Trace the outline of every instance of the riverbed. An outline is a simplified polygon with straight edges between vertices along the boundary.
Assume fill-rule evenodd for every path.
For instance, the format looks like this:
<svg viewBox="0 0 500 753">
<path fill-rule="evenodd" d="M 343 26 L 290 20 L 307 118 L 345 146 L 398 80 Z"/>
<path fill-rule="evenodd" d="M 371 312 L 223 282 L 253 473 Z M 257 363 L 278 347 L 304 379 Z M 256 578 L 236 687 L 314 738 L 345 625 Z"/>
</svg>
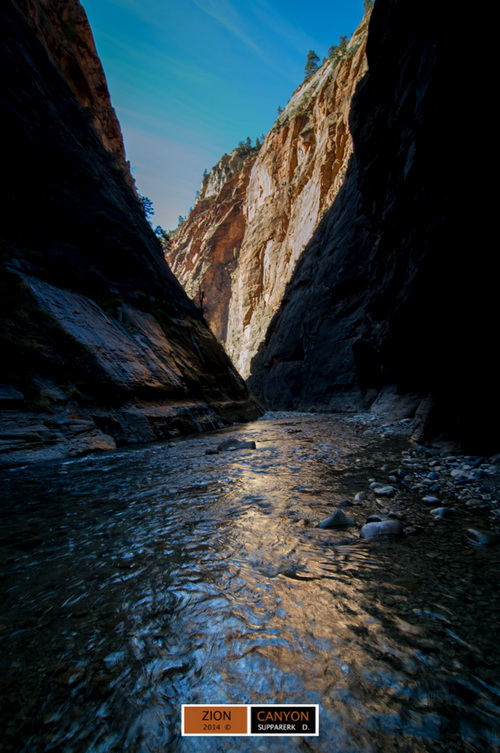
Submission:
<svg viewBox="0 0 500 753">
<path fill-rule="evenodd" d="M 384 482 L 406 466 L 422 476 L 422 463 L 444 468 L 440 456 L 426 456 L 408 444 L 403 425 L 385 428 L 365 417 L 346 419 L 320 414 L 269 414 L 258 421 L 212 433 L 113 452 L 2 471 L 2 604 L 0 612 L 2 749 L 11 753 L 175 753 L 281 751 L 313 751 L 319 753 L 412 753 L 444 751 L 466 753 L 500 750 L 499 546 L 474 546 L 465 532 L 472 527 L 492 530 L 494 503 L 468 506 L 463 492 L 445 502 L 459 508 L 456 519 L 435 520 L 421 500 L 421 490 L 405 481 L 389 499 L 378 498 L 369 489 L 374 480 Z M 181 737 L 181 703 L 248 703 L 319 704 L 319 737 Z M 359 529 L 372 514 L 401 521 L 403 536 L 365 541 Z M 339 530 L 317 527 L 339 506 L 356 524 Z M 255 442 L 255 449 L 216 451 L 227 437 Z M 480 487 L 485 499 L 495 497 L 488 485 Z M 485 465 L 488 483 L 495 471 Z"/>
</svg>

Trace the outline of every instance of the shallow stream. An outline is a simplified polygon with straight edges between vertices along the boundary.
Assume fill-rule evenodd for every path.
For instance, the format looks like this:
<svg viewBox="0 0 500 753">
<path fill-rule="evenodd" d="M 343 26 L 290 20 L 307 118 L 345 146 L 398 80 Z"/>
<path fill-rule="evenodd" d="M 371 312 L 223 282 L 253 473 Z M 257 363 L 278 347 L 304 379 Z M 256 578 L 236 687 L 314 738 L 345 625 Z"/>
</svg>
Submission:
<svg viewBox="0 0 500 753">
<path fill-rule="evenodd" d="M 215 433 L 82 458 L 2 471 L 2 566 L 0 623 L 2 722 L 0 749 L 25 753 L 191 753 L 225 751 L 314 751 L 318 753 L 464 752 L 500 750 L 500 729 L 498 547 L 472 547 L 464 537 L 465 521 L 447 522 L 392 541 L 366 542 L 359 539 L 359 529 L 323 530 L 315 527 L 342 500 L 350 500 L 399 461 L 407 442 L 399 436 L 382 438 L 364 424 L 320 415 L 270 416 L 255 422 Z M 320 737 L 180 737 L 181 703 L 320 703 Z M 256 441 L 256 449 L 205 454 L 229 436 Z M 344 509 L 360 525 L 378 508 L 369 502 Z M 396 499 L 391 504 L 409 524 L 423 513 Z"/>
</svg>

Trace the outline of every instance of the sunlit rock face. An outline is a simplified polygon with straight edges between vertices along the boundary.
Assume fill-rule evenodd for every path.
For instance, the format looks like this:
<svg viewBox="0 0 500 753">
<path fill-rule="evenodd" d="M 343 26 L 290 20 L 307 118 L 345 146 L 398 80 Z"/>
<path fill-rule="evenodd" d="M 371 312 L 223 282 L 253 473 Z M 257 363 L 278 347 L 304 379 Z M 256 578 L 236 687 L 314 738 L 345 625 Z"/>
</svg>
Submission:
<svg viewBox="0 0 500 753">
<path fill-rule="evenodd" d="M 0 368 L 0 463 L 15 463 L 47 459 L 173 436 L 181 432 L 213 428 L 259 414 L 240 377 L 165 263 L 160 245 L 147 222 L 127 176 L 122 140 L 84 14 L 77 2 L 5 0 L 0 11 L 4 40 L 0 50 L 2 73 L 0 114 L 6 146 L 1 189 L 2 229 Z"/>
<path fill-rule="evenodd" d="M 246 228 L 246 209 L 245 202 L 251 170 L 256 158 L 256 152 L 243 148 L 224 156 L 209 174 L 205 176 L 197 203 L 186 222 L 182 225 L 174 241 L 168 247 L 166 257 L 174 273 L 182 282 L 188 294 L 203 311 L 204 316 L 219 341 L 224 344 L 227 339 L 229 301 L 231 296 L 231 278 L 237 267 Z"/>
<path fill-rule="evenodd" d="M 460 186 L 470 170 L 456 158 L 451 137 L 464 121 L 455 62 L 459 36 L 442 10 L 428 2 L 408 3 L 404 0 L 377 0 L 370 23 L 367 51 L 369 69 L 353 100 L 350 122 L 355 147 L 344 185 L 305 249 L 279 311 L 269 329 L 264 347 L 253 362 L 250 384 L 268 405 L 281 408 L 356 409 L 368 406 L 399 418 L 417 411 L 419 440 L 429 439 L 447 431 L 473 451 L 498 450 L 497 367 L 491 345 L 492 330 L 499 320 L 488 280 L 494 276 L 488 245 L 475 239 L 472 257 L 461 251 L 470 236 L 472 214 L 464 209 Z M 482 232 L 478 222 L 474 232 Z"/>
<path fill-rule="evenodd" d="M 188 219 L 181 227 L 167 253 L 167 259 L 190 296 L 198 300 L 202 292 L 204 313 L 212 329 L 224 345 L 240 373 L 245 377 L 249 374 L 251 360 L 265 336 L 269 323 L 279 306 L 302 251 L 311 238 L 321 218 L 336 196 L 344 178 L 352 147 L 348 124 L 350 103 L 357 84 L 366 69 L 365 50 L 368 22 L 366 17 L 351 40 L 346 51 L 335 60 L 328 61 L 295 92 L 258 152 L 250 149 L 238 170 L 238 150 L 224 157 L 205 179 L 197 204 Z"/>
</svg>

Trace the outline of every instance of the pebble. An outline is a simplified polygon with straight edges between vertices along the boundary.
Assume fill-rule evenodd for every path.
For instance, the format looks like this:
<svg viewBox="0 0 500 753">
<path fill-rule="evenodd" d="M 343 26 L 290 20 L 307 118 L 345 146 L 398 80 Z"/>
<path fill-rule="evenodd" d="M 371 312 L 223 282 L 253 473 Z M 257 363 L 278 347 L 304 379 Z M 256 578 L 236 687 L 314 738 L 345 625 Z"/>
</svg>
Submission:
<svg viewBox="0 0 500 753">
<path fill-rule="evenodd" d="M 439 498 L 435 496 L 426 496 L 422 498 L 422 502 L 429 505 L 434 505 L 440 502 Z"/>
<path fill-rule="evenodd" d="M 375 538 L 388 535 L 403 535 L 403 528 L 399 522 L 395 520 L 384 520 L 379 522 L 370 522 L 365 524 L 361 529 L 361 537 L 366 539 Z"/>
<path fill-rule="evenodd" d="M 467 507 L 472 508 L 489 509 L 490 507 L 490 503 L 483 499 L 479 499 L 475 498 L 467 501 L 466 504 Z"/>
<path fill-rule="evenodd" d="M 333 515 L 320 522 L 317 527 L 324 529 L 338 527 L 350 526 L 355 525 L 355 521 L 347 517 L 341 509 L 337 509 Z"/>
</svg>

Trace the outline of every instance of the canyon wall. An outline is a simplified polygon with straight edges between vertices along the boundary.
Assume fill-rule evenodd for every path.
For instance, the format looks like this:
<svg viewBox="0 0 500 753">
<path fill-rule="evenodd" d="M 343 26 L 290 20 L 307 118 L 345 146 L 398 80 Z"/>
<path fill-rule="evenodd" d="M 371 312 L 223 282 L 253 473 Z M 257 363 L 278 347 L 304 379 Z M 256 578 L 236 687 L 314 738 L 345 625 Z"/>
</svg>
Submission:
<svg viewBox="0 0 500 753">
<path fill-rule="evenodd" d="M 462 448 L 477 452 L 498 452 L 498 367 L 491 339 L 499 319 L 491 286 L 495 276 L 488 242 L 483 244 L 480 217 L 464 204 L 463 186 L 468 185 L 482 193 L 482 184 L 471 180 L 472 172 L 463 152 L 455 151 L 461 133 L 465 137 L 462 80 L 456 68 L 462 34 L 457 33 L 458 16 L 452 23 L 446 11 L 428 2 L 408 3 L 404 0 L 377 0 L 370 23 L 367 51 L 369 69 L 355 96 L 349 121 L 355 148 L 342 189 L 305 249 L 263 346 L 253 362 L 250 385 L 268 406 L 279 408 L 334 410 L 368 408 L 398 417 L 411 416 L 416 411 L 415 437 L 421 441 L 436 438 L 461 441 Z"/>
<path fill-rule="evenodd" d="M 204 180 L 196 206 L 185 223 L 180 227 L 166 253 L 167 260 L 190 296 L 200 302 L 201 295 L 205 317 L 243 376 L 248 377 L 251 360 L 265 336 L 269 323 L 280 305 L 284 292 L 304 248 L 311 238 L 324 213 L 331 205 L 342 184 L 352 148 L 348 124 L 350 103 L 357 84 L 366 69 L 365 51 L 368 23 L 367 15 L 346 48 L 322 65 L 293 95 L 259 150 L 240 148 L 225 156 Z"/>
<path fill-rule="evenodd" d="M 123 139 L 119 123 L 111 103 L 104 71 L 97 53 L 91 29 L 84 9 L 78 0 L 15 0 L 18 6 L 43 45 L 79 103 L 85 110 L 107 151 L 114 156 L 116 164 L 135 192 L 135 184 L 130 171 L 130 165 L 126 159 Z"/>
<path fill-rule="evenodd" d="M 77 0 L 4 0 L 1 13 L 4 40 L 0 52 L 3 76 L 0 115 L 6 145 L 0 198 L 3 209 L 0 276 L 2 328 L 0 334 L 0 462 L 6 464 L 42 460 L 174 436 L 179 433 L 219 427 L 230 422 L 257 417 L 259 412 L 231 363 L 165 263 L 161 246 L 146 220 L 130 182 L 121 137 L 84 13 Z"/>
</svg>

